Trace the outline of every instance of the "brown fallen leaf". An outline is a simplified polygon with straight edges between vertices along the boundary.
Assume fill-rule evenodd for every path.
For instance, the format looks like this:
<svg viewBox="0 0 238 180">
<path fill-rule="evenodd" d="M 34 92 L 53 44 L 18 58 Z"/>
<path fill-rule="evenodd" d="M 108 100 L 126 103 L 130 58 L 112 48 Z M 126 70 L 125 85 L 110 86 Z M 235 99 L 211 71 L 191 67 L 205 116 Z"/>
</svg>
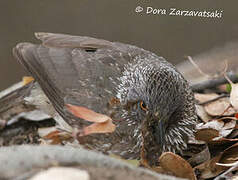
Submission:
<svg viewBox="0 0 238 180">
<path fill-rule="evenodd" d="M 212 100 L 218 97 L 219 97 L 219 95 L 215 93 L 203 94 L 199 93 L 195 93 L 194 96 L 196 100 L 200 103 L 204 103 Z"/>
<path fill-rule="evenodd" d="M 212 120 L 212 117 L 208 115 L 203 106 L 199 105 L 196 105 L 196 110 L 197 114 L 203 122 L 208 122 L 211 118 Z"/>
<path fill-rule="evenodd" d="M 81 136 L 83 136 L 96 133 L 110 133 L 115 131 L 115 126 L 112 122 L 112 119 L 109 117 L 105 115 L 98 113 L 95 112 L 91 110 L 81 106 L 77 106 L 69 104 L 66 105 L 69 111 L 75 116 L 90 122 L 92 122 L 94 123 L 90 125 L 86 127 L 85 127 L 81 130 L 80 130 L 78 135 Z"/>
<path fill-rule="evenodd" d="M 44 137 L 53 132 L 57 131 L 58 130 L 56 126 L 51 126 L 53 127 L 44 127 L 38 128 L 38 133 L 39 137 L 43 138 Z"/>
<path fill-rule="evenodd" d="M 212 129 L 218 130 L 218 131 L 223 128 L 225 123 L 222 121 L 220 121 L 216 119 L 212 120 L 206 123 L 201 123 L 196 125 L 196 128 L 199 129 L 211 128 Z"/>
<path fill-rule="evenodd" d="M 203 145 L 207 143 L 204 141 L 198 140 L 194 137 L 189 137 L 189 139 L 188 144 L 195 145 Z"/>
<path fill-rule="evenodd" d="M 236 112 L 235 117 L 238 121 L 238 113 L 237 114 Z"/>
<path fill-rule="evenodd" d="M 193 154 L 192 157 L 187 160 L 191 166 L 194 166 L 202 163 L 208 160 L 210 160 L 211 157 L 208 146 L 206 146 L 206 148 L 200 152 L 196 154 Z"/>
<path fill-rule="evenodd" d="M 235 118 L 223 117 L 225 118 L 215 119 L 206 123 L 201 123 L 196 126 L 197 131 L 195 136 L 197 140 L 202 140 L 208 142 L 210 142 L 214 140 L 218 140 L 218 139 L 227 137 L 235 128 L 236 126 L 236 120 L 233 119 Z M 216 132 L 214 131 L 215 129 L 216 131 Z M 218 131 L 218 135 L 217 133 Z M 215 138 L 217 139 L 214 139 Z"/>
<path fill-rule="evenodd" d="M 234 108 L 232 107 L 231 107 L 229 98 L 222 98 L 220 99 L 205 105 L 204 106 L 205 109 L 208 114 L 208 115 L 213 116 L 230 116 L 235 114 L 236 112 Z"/>
<path fill-rule="evenodd" d="M 51 139 L 60 133 L 60 131 L 58 130 L 56 130 L 51 132 L 45 136 L 43 137 L 50 139 Z"/>
<path fill-rule="evenodd" d="M 237 124 L 235 128 L 230 135 L 227 137 L 230 139 L 238 137 L 238 127 Z"/>
<path fill-rule="evenodd" d="M 238 142 L 238 138 L 232 139 L 225 138 L 221 137 L 217 138 L 214 138 L 213 141 L 209 142 L 209 144 L 216 145 L 221 145 L 233 142 Z"/>
<path fill-rule="evenodd" d="M 221 145 L 232 142 L 237 142 L 238 140 L 238 138 L 233 139 L 227 138 L 226 138 L 219 136 L 219 132 L 217 130 L 211 129 L 202 129 L 198 130 L 195 134 L 195 137 L 197 140 L 206 142 L 213 145 Z"/>
<path fill-rule="evenodd" d="M 207 161 L 195 167 L 194 166 L 194 170 L 198 176 L 199 179 L 207 179 L 215 177 L 221 173 L 225 170 L 228 169 L 217 165 L 216 163 L 218 162 L 221 156 L 222 155 L 217 155 L 219 156 L 216 156 L 210 160 Z"/>
<path fill-rule="evenodd" d="M 68 140 L 72 138 L 72 137 L 69 133 L 58 131 L 60 130 L 53 130 L 53 128 L 51 132 L 50 130 L 49 133 L 47 135 L 43 136 L 43 139 L 50 140 L 49 144 L 53 144 L 53 145 L 57 144 L 61 144 L 64 140 Z"/>
<path fill-rule="evenodd" d="M 196 180 L 196 177 L 192 167 L 191 166 L 188 162 L 179 156 L 171 152 L 165 152 L 160 156 L 159 160 L 161 167 L 165 170 L 173 173 L 176 177 L 187 178 L 187 179 Z"/>
<path fill-rule="evenodd" d="M 220 163 L 220 165 L 223 164 L 227 164 L 236 163 L 238 159 L 238 143 L 237 143 L 233 145 L 223 151 L 219 160 L 218 163 Z"/>
<path fill-rule="evenodd" d="M 23 85 L 26 85 L 35 80 L 34 79 L 34 78 L 30 76 L 24 76 L 22 79 Z"/>
<path fill-rule="evenodd" d="M 237 180 L 238 178 L 238 172 L 237 174 L 238 166 L 238 162 L 237 162 L 232 166 L 230 166 L 230 167 L 227 171 L 222 174 L 221 174 L 214 179 L 217 180 L 222 180 L 220 179 L 229 180 L 227 179 L 232 180 Z"/>
<path fill-rule="evenodd" d="M 222 117 L 217 120 L 233 120 L 237 121 L 238 119 L 235 117 Z"/>
<path fill-rule="evenodd" d="M 201 141 L 210 142 L 214 139 L 214 138 L 219 136 L 219 131 L 215 129 L 207 128 L 203 128 L 205 129 L 200 129 L 196 131 L 195 136 L 196 139 Z"/>
<path fill-rule="evenodd" d="M 110 133 L 114 131 L 115 129 L 115 125 L 111 122 L 113 121 L 109 120 L 108 121 L 100 123 L 94 123 L 86 127 L 85 126 L 81 135 L 80 133 L 80 136 L 89 135 L 89 134 L 98 133 Z"/>
<path fill-rule="evenodd" d="M 87 121 L 91 122 L 95 122 L 100 123 L 105 122 L 111 119 L 111 118 L 105 115 L 97 113 L 87 108 L 81 106 L 77 106 L 69 104 L 67 104 L 67 107 L 70 112 L 74 115 Z"/>
</svg>

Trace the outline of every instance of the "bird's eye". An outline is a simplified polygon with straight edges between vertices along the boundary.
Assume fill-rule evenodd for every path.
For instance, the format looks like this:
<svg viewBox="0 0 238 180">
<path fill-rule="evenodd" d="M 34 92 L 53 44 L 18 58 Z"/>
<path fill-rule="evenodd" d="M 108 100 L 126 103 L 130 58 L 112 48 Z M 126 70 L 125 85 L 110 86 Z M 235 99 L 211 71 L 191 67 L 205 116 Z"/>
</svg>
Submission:
<svg viewBox="0 0 238 180">
<path fill-rule="evenodd" d="M 140 107 L 143 111 L 147 111 L 148 110 L 146 104 L 142 101 L 140 101 Z"/>
</svg>

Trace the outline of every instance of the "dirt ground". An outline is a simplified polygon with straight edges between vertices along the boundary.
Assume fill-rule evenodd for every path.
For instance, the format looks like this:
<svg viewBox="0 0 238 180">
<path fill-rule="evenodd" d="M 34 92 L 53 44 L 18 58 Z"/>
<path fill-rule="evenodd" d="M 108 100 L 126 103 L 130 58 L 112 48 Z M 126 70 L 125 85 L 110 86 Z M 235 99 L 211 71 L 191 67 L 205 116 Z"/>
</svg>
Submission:
<svg viewBox="0 0 238 180">
<path fill-rule="evenodd" d="M 7 126 L 1 130 L 0 131 L 0 146 L 22 145 L 25 144 L 38 144 L 40 143 L 39 138 L 38 131 L 37 133 L 38 128 L 43 127 L 48 127 L 53 126 L 55 125 L 55 121 L 53 119 L 49 119 L 42 121 L 37 122 L 33 121 L 26 120 L 22 119 L 19 119 L 18 122 L 15 123 L 11 125 Z"/>
</svg>

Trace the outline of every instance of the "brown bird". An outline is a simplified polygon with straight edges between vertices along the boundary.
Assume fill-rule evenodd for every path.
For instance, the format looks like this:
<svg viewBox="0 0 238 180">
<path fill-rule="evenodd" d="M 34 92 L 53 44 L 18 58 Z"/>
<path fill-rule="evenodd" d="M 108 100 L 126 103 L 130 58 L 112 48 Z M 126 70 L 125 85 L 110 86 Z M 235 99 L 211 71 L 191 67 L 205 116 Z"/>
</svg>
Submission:
<svg viewBox="0 0 238 180">
<path fill-rule="evenodd" d="M 164 58 L 138 47 L 117 42 L 111 42 L 104 40 L 88 37 L 66 35 L 62 34 L 42 33 L 36 33 L 36 37 L 44 43 L 39 45 L 28 43 L 21 43 L 16 46 L 13 51 L 15 57 L 36 80 L 49 100 L 41 94 L 37 83 L 34 84 L 29 97 L 24 98 L 27 101 L 33 103 L 55 118 L 58 123 L 65 128 L 78 127 L 85 125 L 83 121 L 74 116 L 65 108 L 65 104 L 73 104 L 83 106 L 103 114 L 110 116 L 114 119 L 121 119 L 117 123 L 117 130 L 111 135 L 94 135 L 92 140 L 99 149 L 103 147 L 109 151 L 123 155 L 129 153 L 138 155 L 141 146 L 143 145 L 144 157 L 149 160 L 151 166 L 156 164 L 158 158 L 162 152 L 169 151 L 181 154 L 187 147 L 188 138 L 193 135 L 194 129 L 197 119 L 195 111 L 194 100 L 193 94 L 188 83 L 172 64 L 168 63 Z M 113 98 L 120 101 L 120 107 L 116 107 L 109 105 Z"/>
</svg>

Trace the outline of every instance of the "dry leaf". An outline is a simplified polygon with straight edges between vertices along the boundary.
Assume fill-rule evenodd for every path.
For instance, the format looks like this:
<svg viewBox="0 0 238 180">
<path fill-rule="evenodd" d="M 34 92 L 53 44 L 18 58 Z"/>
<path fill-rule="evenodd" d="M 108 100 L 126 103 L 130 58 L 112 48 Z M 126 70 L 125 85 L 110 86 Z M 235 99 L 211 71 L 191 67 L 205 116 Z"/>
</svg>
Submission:
<svg viewBox="0 0 238 180">
<path fill-rule="evenodd" d="M 23 85 L 26 85 L 32 82 L 33 80 L 34 82 L 34 78 L 30 76 L 24 76 L 22 79 Z"/>
<path fill-rule="evenodd" d="M 55 144 L 60 144 L 62 142 L 59 136 L 60 131 L 56 130 L 57 131 L 54 131 L 43 137 L 45 139 L 51 140 L 50 144 L 57 145 Z"/>
<path fill-rule="evenodd" d="M 70 112 L 77 117 L 78 117 L 87 121 L 91 122 L 95 122 L 100 123 L 105 122 L 111 119 L 111 118 L 105 115 L 97 113 L 87 108 L 81 106 L 77 106 L 69 104 L 67 104 L 67 107 Z"/>
<path fill-rule="evenodd" d="M 238 133 L 237 124 L 235 128 L 229 136 L 229 138 L 236 138 L 238 135 Z"/>
<path fill-rule="evenodd" d="M 238 121 L 238 113 L 237 114 L 236 112 L 235 117 Z"/>
<path fill-rule="evenodd" d="M 44 137 L 53 132 L 57 131 L 57 127 L 55 126 L 51 127 L 48 127 L 38 128 L 38 135 L 43 138 Z"/>
<path fill-rule="evenodd" d="M 219 133 L 221 137 L 227 137 L 230 133 L 231 135 L 231 132 L 235 129 L 236 125 L 236 120 L 235 120 L 232 118 L 224 118 L 226 117 L 218 119 L 218 121 L 222 121 L 224 122 L 224 126 L 219 130 Z"/>
<path fill-rule="evenodd" d="M 67 104 L 67 107 L 70 112 L 77 117 L 78 117 L 87 121 L 92 122 L 94 123 L 84 128 L 83 129 L 79 131 L 79 136 L 90 135 L 88 134 L 99 133 L 110 133 L 115 131 L 115 126 L 112 122 L 112 120 L 111 118 L 107 116 L 93 111 L 84 107 Z"/>
<path fill-rule="evenodd" d="M 214 138 L 219 136 L 219 131 L 214 129 L 208 128 L 203 128 L 205 129 L 200 129 L 196 131 L 195 136 L 196 139 L 201 141 L 210 142 L 214 139 Z"/>
<path fill-rule="evenodd" d="M 237 162 L 238 158 L 238 143 L 235 144 L 228 148 L 222 153 L 220 158 L 218 162 L 218 163 L 227 164 L 233 163 Z"/>
<path fill-rule="evenodd" d="M 217 119 L 210 121 L 206 123 L 201 123 L 196 125 L 196 128 L 199 129 L 211 128 L 212 129 L 218 130 L 218 131 L 223 128 L 225 123 L 223 121 L 215 120 Z"/>
<path fill-rule="evenodd" d="M 167 171 L 172 172 L 175 176 L 183 178 L 186 178 L 194 180 L 196 179 L 196 177 L 194 173 L 193 169 L 189 163 L 185 160 L 179 156 L 171 152 L 165 152 L 160 156 L 159 161 L 162 168 Z"/>
<path fill-rule="evenodd" d="M 63 141 L 68 140 L 72 138 L 72 135 L 65 132 L 62 132 L 58 130 L 54 130 L 56 131 L 51 131 L 50 133 L 45 136 L 42 137 L 45 139 L 50 140 L 50 142 L 48 143 L 53 144 L 61 144 Z"/>
<path fill-rule="evenodd" d="M 208 122 L 211 118 L 212 117 L 208 115 L 203 106 L 199 105 L 196 105 L 196 110 L 197 114 L 203 122 Z"/>
<path fill-rule="evenodd" d="M 87 135 L 95 133 L 110 133 L 114 131 L 115 129 L 115 125 L 111 122 L 113 121 L 108 120 L 108 121 L 100 123 L 94 123 L 88 126 L 83 129 L 84 130 L 81 135 L 82 136 Z"/>
<path fill-rule="evenodd" d="M 206 123 L 201 123 L 196 126 L 197 130 L 197 131 L 195 134 L 196 139 L 198 140 L 202 140 L 207 142 L 216 141 L 226 137 L 235 129 L 236 125 L 236 120 L 231 119 L 227 118 L 223 118 L 221 119 L 217 119 L 210 121 Z M 218 131 L 218 135 L 217 133 Z"/>
<path fill-rule="evenodd" d="M 211 157 L 209 156 L 211 156 L 209 150 L 208 146 L 206 146 L 206 148 L 202 151 L 196 154 L 193 154 L 192 157 L 187 160 L 191 165 L 192 166 L 194 166 L 202 163 L 208 160 L 210 160 Z"/>
<path fill-rule="evenodd" d="M 230 106 L 230 102 L 229 98 L 223 98 L 219 99 L 215 101 L 208 104 L 204 105 L 204 107 L 207 113 L 211 116 L 219 116 L 223 115 L 226 116 L 230 116 L 234 114 L 236 113 L 234 112 L 236 112 L 234 108 Z"/>
<path fill-rule="evenodd" d="M 198 173 L 196 174 L 199 174 L 199 179 L 207 179 L 215 177 L 224 171 L 227 168 L 220 167 L 222 166 L 217 166 L 216 164 L 219 160 L 220 159 L 220 155 L 219 155 L 215 157 L 210 160 L 207 161 L 199 165 L 194 168 L 194 171 Z"/>
<path fill-rule="evenodd" d="M 222 117 L 217 120 L 224 120 L 222 121 L 227 120 L 233 120 L 237 121 L 238 119 L 235 117 Z"/>
<path fill-rule="evenodd" d="M 189 137 L 189 139 L 188 144 L 197 145 L 203 145 L 207 143 L 204 141 L 198 140 L 194 137 Z"/>
<path fill-rule="evenodd" d="M 233 166 L 228 166 L 226 167 L 230 167 L 227 171 L 221 174 L 214 179 L 216 180 L 223 180 L 221 179 L 228 180 L 238 180 L 238 172 L 237 174 L 238 166 L 238 162 L 236 163 L 234 163 Z"/>
<path fill-rule="evenodd" d="M 57 135 L 61 132 L 58 130 L 56 130 L 51 132 L 45 136 L 44 137 L 44 138 L 51 139 L 57 136 L 59 136 Z"/>
<path fill-rule="evenodd" d="M 218 97 L 219 97 L 219 95 L 215 93 L 206 94 L 196 93 L 195 92 L 194 96 L 196 100 L 200 103 L 204 103 L 214 99 Z"/>
<path fill-rule="evenodd" d="M 48 141 L 44 141 L 44 143 L 49 144 L 61 144 L 63 141 L 68 140 L 72 138 L 72 135 L 66 132 L 60 131 L 56 129 L 58 128 L 54 127 L 51 127 L 47 128 L 39 128 L 38 131 L 39 136 Z"/>
<path fill-rule="evenodd" d="M 208 143 L 215 145 L 220 145 L 232 142 L 237 142 L 238 140 L 238 138 L 234 139 L 231 139 L 220 137 L 219 138 L 215 139 L 217 138 L 212 139 L 214 140 Z"/>
</svg>

